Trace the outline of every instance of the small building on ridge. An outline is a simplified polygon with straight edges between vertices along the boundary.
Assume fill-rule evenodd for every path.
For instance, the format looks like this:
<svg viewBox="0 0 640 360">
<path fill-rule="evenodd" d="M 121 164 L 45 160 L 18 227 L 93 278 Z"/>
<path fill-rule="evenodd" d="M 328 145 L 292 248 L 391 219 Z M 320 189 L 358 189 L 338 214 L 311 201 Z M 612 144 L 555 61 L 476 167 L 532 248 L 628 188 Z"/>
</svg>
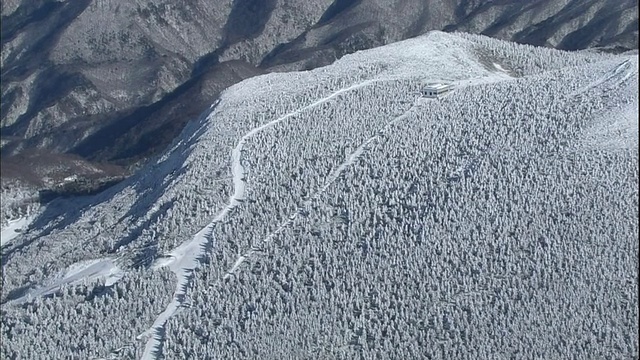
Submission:
<svg viewBox="0 0 640 360">
<path fill-rule="evenodd" d="M 424 86 L 421 92 L 423 96 L 428 97 L 435 98 L 448 92 L 454 89 L 452 84 L 431 83 Z"/>
</svg>

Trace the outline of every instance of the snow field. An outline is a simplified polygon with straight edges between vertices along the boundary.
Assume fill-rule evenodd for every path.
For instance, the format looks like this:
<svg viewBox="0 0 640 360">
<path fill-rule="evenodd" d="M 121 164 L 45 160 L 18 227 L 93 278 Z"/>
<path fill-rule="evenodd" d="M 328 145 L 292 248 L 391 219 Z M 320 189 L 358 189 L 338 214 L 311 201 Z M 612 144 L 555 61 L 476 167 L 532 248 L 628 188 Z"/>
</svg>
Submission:
<svg viewBox="0 0 640 360">
<path fill-rule="evenodd" d="M 23 217 L 18 219 L 10 220 L 6 226 L 3 226 L 2 231 L 0 235 L 0 246 L 7 244 L 20 235 L 29 225 L 33 221 L 34 217 L 32 215 L 27 217 Z"/>
<path fill-rule="evenodd" d="M 638 312 L 623 304 L 638 302 L 629 264 L 637 263 L 637 226 L 632 195 L 637 178 L 637 155 L 628 136 L 637 120 L 626 105 L 638 103 L 632 75 L 638 58 L 561 52 L 515 45 L 479 37 L 435 32 L 413 40 L 346 56 L 331 66 L 307 72 L 261 76 L 233 86 L 211 107 L 211 113 L 191 123 L 165 154 L 113 192 L 97 197 L 73 217 L 56 219 L 67 227 L 53 230 L 18 254 L 31 263 L 61 266 L 57 276 L 28 272 L 14 259 L 4 267 L 8 292 L 28 282 L 41 284 L 40 297 L 22 307 L 10 307 L 2 329 L 11 329 L 27 357 L 73 352 L 141 358 L 246 358 L 307 357 L 350 358 L 382 356 L 460 358 L 522 355 L 543 358 L 561 357 L 564 352 L 601 357 L 633 357 L 639 346 L 630 338 Z M 416 98 L 423 81 L 454 82 L 457 90 L 438 100 Z M 74 326 L 58 331 L 47 325 L 58 318 L 53 309 L 77 319 Z M 84 290 L 80 280 L 103 281 L 113 272 L 123 276 L 106 291 L 99 284 Z M 74 269 L 60 264 L 74 264 L 88 252 L 101 259 Z M 601 126 L 609 128 L 605 143 L 587 141 Z M 55 247 L 76 238 L 85 240 L 81 248 Z M 94 328 L 95 340 L 71 335 Z M 606 79 L 573 97 L 570 93 L 594 84 L 594 79 Z M 60 255 L 56 262 L 48 261 L 47 252 Z M 128 332 L 122 331 L 123 321 L 131 321 Z M 111 339 L 104 338 L 105 329 L 113 329 Z M 601 331 L 611 318 L 616 323 Z M 108 309 L 114 316 L 99 315 Z"/>
</svg>

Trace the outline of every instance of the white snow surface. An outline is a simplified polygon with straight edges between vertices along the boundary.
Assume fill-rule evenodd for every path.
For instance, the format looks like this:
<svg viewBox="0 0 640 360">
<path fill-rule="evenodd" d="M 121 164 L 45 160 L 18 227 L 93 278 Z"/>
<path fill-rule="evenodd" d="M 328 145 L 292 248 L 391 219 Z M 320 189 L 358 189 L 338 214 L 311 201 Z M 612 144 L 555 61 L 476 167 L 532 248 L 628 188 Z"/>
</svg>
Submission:
<svg viewBox="0 0 640 360">
<path fill-rule="evenodd" d="M 221 127 L 228 126 L 233 142 L 229 141 L 229 165 L 233 190 L 225 204 L 211 213 L 215 215 L 200 222 L 198 227 L 194 227 L 192 235 L 172 250 L 155 259 L 150 269 L 168 268 L 178 277 L 171 302 L 157 317 L 147 330 L 137 337 L 145 342 L 142 359 L 155 359 L 163 341 L 160 330 L 184 305 L 184 296 L 189 288 L 193 271 L 200 265 L 198 259 L 203 256 L 208 245 L 215 245 L 213 229 L 243 203 L 247 186 L 243 159 L 252 156 L 243 148 L 249 139 L 260 132 L 286 121 L 295 121 L 296 115 L 337 98 L 342 94 L 380 82 L 403 80 L 425 83 L 448 83 L 458 88 L 496 82 L 513 80 L 507 69 L 494 62 L 494 72 L 479 63 L 473 52 L 471 41 L 458 36 L 437 32 L 432 32 L 424 36 L 345 56 L 330 66 L 309 71 L 279 74 L 272 73 L 246 80 L 225 90 L 219 100 L 211 106 L 202 133 L 185 135 L 183 140 L 191 144 L 189 158 L 185 161 L 182 179 L 195 179 L 199 174 L 189 167 L 190 162 L 201 162 L 211 155 L 212 141 L 218 141 Z M 225 112 L 255 113 L 245 99 L 268 99 L 280 93 L 293 93 L 318 83 L 328 83 L 328 79 L 346 79 L 340 87 L 316 97 L 293 104 L 293 110 L 272 120 L 268 116 L 263 123 L 254 124 L 248 120 L 238 124 L 220 121 Z M 124 270 L 119 268 L 117 259 L 103 258 L 74 264 L 38 288 L 28 291 L 26 295 L 11 302 L 20 303 L 34 297 L 53 293 L 65 286 L 104 277 L 108 286 L 114 283 L 122 276 Z M 267 243 L 293 223 L 306 207 L 324 192 L 386 131 L 392 131 L 392 127 L 423 101 L 440 101 L 423 99 L 417 93 L 414 106 L 406 112 L 388 121 L 381 131 L 359 144 L 353 144 L 354 150 L 320 182 L 321 186 L 286 221 L 257 243 Z M 637 144 L 637 102 L 621 109 L 612 122 L 606 124 L 606 129 L 612 134 L 624 131 Z M 616 67 L 609 76 L 599 79 L 576 92 L 575 95 L 594 88 L 612 79 L 621 83 L 638 72 L 625 62 Z M 255 246 L 249 251 L 239 254 L 236 261 L 226 272 L 221 281 L 233 275 L 260 247 Z M 2 229 L 2 245 L 19 235 L 14 229 L 27 226 L 23 223 L 11 223 L 12 228 Z M 455 173 L 461 173 L 472 167 L 475 159 L 469 159 Z M 179 181 L 172 178 L 171 191 L 179 192 Z M 619 144 L 613 135 L 609 140 L 597 137 L 600 142 Z M 140 196 L 131 190 L 131 195 L 124 190 L 119 197 Z M 602 134 L 602 129 L 595 125 L 591 134 Z M 595 139 L 587 134 L 584 138 Z M 148 211 L 158 211 L 156 207 Z"/>
<path fill-rule="evenodd" d="M 446 84 L 435 83 L 433 84 L 427 84 L 424 89 L 427 90 L 436 90 L 445 89 L 450 87 L 450 85 Z"/>
<path fill-rule="evenodd" d="M 20 235 L 31 223 L 34 219 L 34 216 L 27 216 L 18 219 L 10 220 L 6 226 L 2 228 L 0 239 L 0 246 L 4 246 Z"/>
<path fill-rule="evenodd" d="M 513 79 L 505 73 L 488 71 L 476 61 L 469 50 L 469 41 L 458 37 L 436 32 L 432 32 L 422 37 L 348 55 L 327 67 L 304 72 L 285 74 L 269 74 L 236 84 L 223 93 L 221 103 L 258 95 L 270 90 L 271 78 L 277 76 L 279 81 L 287 81 L 282 77 L 294 77 L 297 83 L 313 82 L 316 76 L 329 72 L 334 76 L 348 78 L 353 75 L 355 69 L 366 69 L 368 65 L 376 65 L 383 70 L 369 78 L 363 70 L 362 80 L 348 85 L 324 97 L 320 98 L 285 115 L 248 130 L 237 142 L 231 154 L 231 168 L 234 190 L 226 205 L 211 222 L 193 236 L 153 264 L 153 269 L 168 266 L 177 276 L 176 290 L 170 304 L 156 319 L 150 328 L 138 336 L 138 339 L 148 339 L 142 359 L 154 359 L 154 352 L 161 345 L 158 331 L 177 312 L 181 305 L 180 301 L 189 284 L 189 275 L 198 265 L 198 258 L 203 255 L 205 246 L 209 241 L 213 241 L 212 236 L 214 225 L 221 221 L 244 199 L 245 191 L 244 169 L 242 163 L 243 147 L 247 140 L 259 132 L 292 118 L 304 111 L 327 102 L 344 93 L 382 81 L 389 81 L 402 79 L 434 83 L 449 83 L 458 86 L 467 86 Z M 328 188 L 348 166 L 360 156 L 365 147 L 378 137 L 374 136 L 362 144 L 325 180 L 325 184 L 314 196 L 318 196 Z M 236 262 L 227 272 L 224 279 L 232 275 L 253 253 L 255 248 L 244 254 L 240 254 Z M 300 209 L 275 231 L 262 240 L 268 243 L 274 236 L 292 223 L 299 213 Z M 215 122 L 217 111 L 208 116 L 209 125 Z M 389 126 L 405 115 L 390 121 Z M 201 139 L 209 138 L 205 133 Z M 196 148 L 206 150 L 206 146 Z"/>
<path fill-rule="evenodd" d="M 346 158 L 344 162 L 339 165 L 327 178 L 321 188 L 307 199 L 302 206 L 273 232 L 260 241 L 264 244 L 271 242 L 273 238 L 293 223 L 302 212 L 310 207 L 311 203 L 326 191 L 340 176 L 346 169 L 362 156 L 365 149 L 372 143 L 378 139 L 382 132 L 386 131 L 397 122 L 407 117 L 408 113 L 415 107 L 415 102 L 413 107 L 402 115 L 398 116 L 387 123 L 382 131 L 369 138 L 364 142 Z M 223 278 L 226 279 L 233 275 L 244 262 L 251 257 L 258 248 L 254 247 L 244 254 L 239 256 L 237 260 L 234 264 L 227 272 Z"/>
<path fill-rule="evenodd" d="M 212 236 L 213 226 L 227 216 L 232 209 L 238 205 L 240 200 L 244 200 L 245 186 L 244 178 L 245 172 L 241 162 L 241 158 L 244 145 L 248 139 L 257 133 L 292 117 L 308 109 L 326 102 L 344 93 L 372 83 L 374 81 L 364 81 L 364 82 L 339 90 L 324 98 L 318 100 L 309 105 L 253 129 L 246 133 L 238 142 L 232 152 L 231 163 L 234 191 L 227 205 L 207 226 L 202 229 L 190 240 L 185 242 L 169 253 L 168 257 L 163 258 L 153 264 L 156 269 L 163 266 L 168 266 L 177 276 L 177 284 L 173 299 L 164 312 L 159 315 L 150 329 L 137 338 L 149 337 L 142 359 L 152 359 L 154 350 L 159 346 L 159 339 L 154 333 L 163 326 L 170 317 L 176 313 L 180 306 L 180 298 L 184 293 L 188 284 L 188 278 L 190 273 L 198 264 L 197 258 L 203 254 L 205 244 Z M 243 262 L 242 256 L 238 261 L 236 268 Z"/>
<path fill-rule="evenodd" d="M 582 141 L 582 145 L 588 148 L 613 151 L 617 150 L 632 149 L 638 150 L 638 101 L 634 103 L 627 104 L 615 110 L 599 117 L 590 128 L 585 131 Z"/>
<path fill-rule="evenodd" d="M 509 73 L 509 70 L 505 69 L 501 64 L 497 63 L 494 62 L 493 64 L 495 68 L 499 71 L 506 73 Z"/>
<path fill-rule="evenodd" d="M 630 77 L 638 74 L 638 62 L 627 59 L 619 64 L 606 75 L 579 89 L 570 94 L 573 96 L 577 96 L 590 90 L 602 87 L 605 89 L 611 87 L 618 86 L 629 79 Z"/>
<path fill-rule="evenodd" d="M 121 278 L 123 273 L 113 260 L 106 258 L 78 262 L 70 266 L 64 271 L 60 273 L 42 286 L 30 290 L 24 295 L 8 303 L 13 304 L 21 304 L 34 298 L 55 293 L 65 286 L 69 286 L 82 283 L 90 283 L 100 278 L 105 279 L 105 286 L 111 286 Z"/>
</svg>

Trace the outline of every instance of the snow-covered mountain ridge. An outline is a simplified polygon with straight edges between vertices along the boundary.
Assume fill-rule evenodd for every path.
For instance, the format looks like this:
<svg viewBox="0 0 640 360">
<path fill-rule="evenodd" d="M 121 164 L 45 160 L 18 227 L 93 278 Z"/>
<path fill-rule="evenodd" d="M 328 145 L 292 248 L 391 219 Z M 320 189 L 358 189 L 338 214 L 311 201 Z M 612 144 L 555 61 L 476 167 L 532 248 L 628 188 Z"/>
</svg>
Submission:
<svg viewBox="0 0 640 360">
<path fill-rule="evenodd" d="M 428 1 L 418 0 L 232 0 L 177 2 L 173 0 L 94 0 L 72 1 L 48 0 L 5 0 L 0 7 L 1 26 L 0 57 L 1 86 L 0 143 L 3 152 L 1 181 L 20 180 L 25 186 L 38 189 L 52 189 L 47 180 L 77 175 L 91 181 L 116 176 L 129 176 L 129 166 L 137 168 L 151 156 L 159 154 L 183 129 L 187 121 L 198 116 L 223 89 L 244 79 L 271 71 L 306 70 L 329 64 L 346 54 L 403 40 L 434 30 L 459 31 L 488 35 L 500 39 L 567 50 L 600 48 L 610 52 L 638 48 L 638 2 L 631 0 L 511 0 L 489 1 L 447 0 Z"/>
<path fill-rule="evenodd" d="M 343 57 L 332 65 L 312 71 L 263 75 L 227 88 L 210 112 L 191 122 L 164 155 L 118 186 L 94 197 L 52 203 L 27 232 L 3 247 L 3 351 L 32 358 L 43 354 L 156 358 L 247 357 L 369 357 L 376 353 L 413 358 L 430 356 L 484 358 L 501 351 L 506 355 L 553 357 L 569 351 L 610 356 L 636 355 L 637 305 L 637 213 L 637 56 L 563 52 L 514 44 L 471 35 L 433 32 L 421 37 Z M 452 82 L 457 89 L 440 99 L 421 98 L 420 89 L 427 82 Z M 613 329 L 602 333 L 596 321 L 615 318 Z"/>
</svg>

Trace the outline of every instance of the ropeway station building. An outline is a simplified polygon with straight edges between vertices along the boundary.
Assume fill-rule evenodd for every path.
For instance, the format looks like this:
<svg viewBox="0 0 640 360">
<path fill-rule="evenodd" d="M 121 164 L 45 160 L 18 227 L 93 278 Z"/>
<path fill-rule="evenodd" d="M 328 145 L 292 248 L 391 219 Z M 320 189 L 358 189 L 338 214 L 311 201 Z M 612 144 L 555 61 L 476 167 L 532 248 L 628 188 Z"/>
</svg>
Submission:
<svg viewBox="0 0 640 360">
<path fill-rule="evenodd" d="M 447 93 L 453 90 L 453 85 L 449 84 L 437 83 L 431 83 L 425 85 L 421 91 L 423 96 L 435 98 Z"/>
</svg>

